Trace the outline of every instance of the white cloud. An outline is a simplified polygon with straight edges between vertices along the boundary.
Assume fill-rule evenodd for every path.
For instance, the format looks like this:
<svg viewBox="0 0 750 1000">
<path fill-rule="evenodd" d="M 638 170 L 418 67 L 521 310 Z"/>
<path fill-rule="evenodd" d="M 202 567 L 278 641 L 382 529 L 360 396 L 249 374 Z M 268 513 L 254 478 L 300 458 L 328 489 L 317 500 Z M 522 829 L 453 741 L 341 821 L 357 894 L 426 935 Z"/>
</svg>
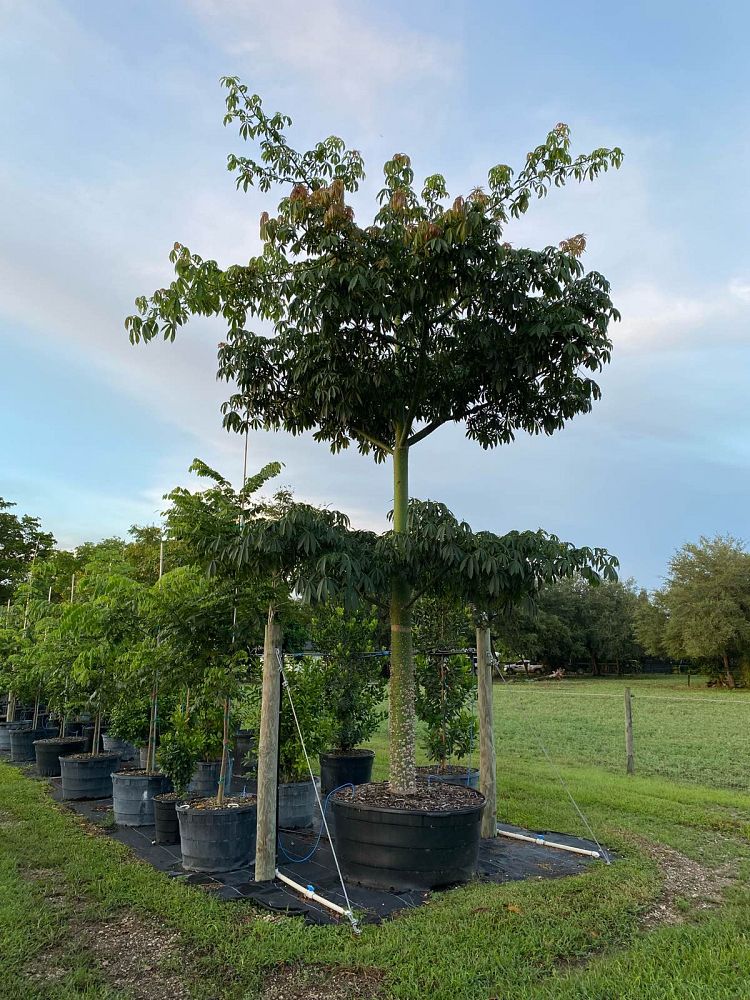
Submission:
<svg viewBox="0 0 750 1000">
<path fill-rule="evenodd" d="M 276 0 L 272 4 L 261 0 L 246 0 L 241 4 L 228 0 L 190 0 L 191 8 L 235 60 L 252 67 L 253 76 L 275 77 L 282 84 L 293 74 L 296 84 L 301 76 L 312 90 L 338 107 L 345 106 L 359 116 L 371 120 L 384 113 L 384 98 L 398 95 L 399 106 L 408 105 L 410 88 L 420 84 L 445 85 L 454 80 L 460 59 L 460 48 L 431 34 L 413 31 L 397 20 L 378 22 L 380 9 L 349 0 Z"/>
<path fill-rule="evenodd" d="M 750 302 L 750 278 L 746 277 L 735 277 L 730 281 L 729 288 L 729 293 L 736 298 L 743 302 Z"/>
</svg>

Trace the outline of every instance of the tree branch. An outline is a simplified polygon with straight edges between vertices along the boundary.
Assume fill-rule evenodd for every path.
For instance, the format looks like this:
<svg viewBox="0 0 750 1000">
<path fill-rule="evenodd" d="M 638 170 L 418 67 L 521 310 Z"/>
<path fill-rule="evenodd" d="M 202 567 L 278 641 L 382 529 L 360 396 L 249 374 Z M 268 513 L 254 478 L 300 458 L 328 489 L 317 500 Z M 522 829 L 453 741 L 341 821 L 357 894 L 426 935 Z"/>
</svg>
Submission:
<svg viewBox="0 0 750 1000">
<path fill-rule="evenodd" d="M 356 428 L 351 431 L 353 435 L 366 441 L 379 450 L 386 452 L 388 454 L 393 454 L 393 450 L 392 447 L 364 431 Z"/>
<path fill-rule="evenodd" d="M 434 431 L 447 422 L 447 418 L 445 419 L 436 420 L 427 425 L 408 439 L 407 444 L 410 447 L 427 437 Z"/>
</svg>

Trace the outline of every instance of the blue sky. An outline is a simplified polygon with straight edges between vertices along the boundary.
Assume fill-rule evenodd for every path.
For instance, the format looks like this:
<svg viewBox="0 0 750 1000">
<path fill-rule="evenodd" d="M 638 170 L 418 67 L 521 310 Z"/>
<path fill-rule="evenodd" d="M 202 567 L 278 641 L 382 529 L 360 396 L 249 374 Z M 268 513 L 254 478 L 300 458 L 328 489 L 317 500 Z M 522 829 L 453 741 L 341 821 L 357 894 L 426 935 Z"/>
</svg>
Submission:
<svg viewBox="0 0 750 1000">
<path fill-rule="evenodd" d="M 241 473 L 242 443 L 221 429 L 214 357 L 221 324 L 197 322 L 173 345 L 129 346 L 122 326 L 135 296 L 169 281 L 168 251 L 176 239 L 225 265 L 257 252 L 258 217 L 268 203 L 261 193 L 236 194 L 224 159 L 242 145 L 222 124 L 221 74 L 238 74 L 272 106 L 293 115 L 300 145 L 335 132 L 365 154 L 369 176 L 357 208 L 365 214 L 384 159 L 396 151 L 410 153 L 418 176 L 443 171 L 453 193 L 466 192 L 497 162 L 516 164 L 559 120 L 570 124 L 578 151 L 618 143 L 627 154 L 622 169 L 594 184 L 554 193 L 508 232 L 510 241 L 539 247 L 583 231 L 589 238 L 585 264 L 607 274 L 624 320 L 613 329 L 615 348 L 601 403 L 551 439 L 524 439 L 489 454 L 463 440 L 458 428 L 443 430 L 415 450 L 411 466 L 413 494 L 442 500 L 474 526 L 496 530 L 544 527 L 579 544 L 604 545 L 620 557 L 623 574 L 655 587 L 674 548 L 701 534 L 747 535 L 750 449 L 748 308 L 750 304 L 750 197 L 747 187 L 750 64 L 746 56 L 750 9 L 745 3 L 504 3 L 499 0 L 368 4 L 359 0 L 198 0 L 110 3 L 0 0 L 0 106 L 4 150 L 0 165 L 0 494 L 39 516 L 65 546 L 157 520 L 164 491 L 187 480 L 189 462 L 197 455 L 236 479 Z M 391 499 L 388 472 L 353 453 L 335 457 L 310 440 L 258 434 L 250 438 L 251 466 L 277 457 L 285 462 L 284 481 L 303 497 L 347 510 L 360 525 L 381 527 Z"/>
</svg>

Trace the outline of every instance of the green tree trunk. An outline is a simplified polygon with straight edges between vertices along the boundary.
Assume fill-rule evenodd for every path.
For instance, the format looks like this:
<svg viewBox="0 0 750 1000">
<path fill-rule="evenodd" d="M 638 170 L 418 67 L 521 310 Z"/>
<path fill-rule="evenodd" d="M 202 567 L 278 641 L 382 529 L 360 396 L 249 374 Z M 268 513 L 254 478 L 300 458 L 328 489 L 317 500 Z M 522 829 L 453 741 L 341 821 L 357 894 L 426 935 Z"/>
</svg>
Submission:
<svg viewBox="0 0 750 1000">
<path fill-rule="evenodd" d="M 389 745 L 390 783 L 392 790 L 401 794 L 416 794 L 415 754 L 416 750 L 415 705 L 415 685 L 411 625 L 411 591 L 408 583 L 394 576 L 391 587 L 391 675 L 389 689 L 390 741 Z M 408 448 L 397 444 L 393 453 L 394 498 L 393 529 L 396 534 L 405 534 L 408 527 Z M 402 438 L 399 430 L 396 438 L 397 442 Z"/>
</svg>

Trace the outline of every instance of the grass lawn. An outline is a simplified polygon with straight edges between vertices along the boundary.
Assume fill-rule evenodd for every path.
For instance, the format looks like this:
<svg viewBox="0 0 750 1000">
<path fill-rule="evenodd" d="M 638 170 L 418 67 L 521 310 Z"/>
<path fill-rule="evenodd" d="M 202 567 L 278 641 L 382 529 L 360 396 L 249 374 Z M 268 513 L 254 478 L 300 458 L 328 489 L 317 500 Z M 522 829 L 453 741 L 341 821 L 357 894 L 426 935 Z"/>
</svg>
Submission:
<svg viewBox="0 0 750 1000">
<path fill-rule="evenodd" d="M 128 997 L 265 998 L 510 998 L 522 1000 L 645 998 L 649 1000 L 750 1000 L 750 794 L 746 780 L 750 700 L 742 691 L 725 695 L 673 679 L 633 681 L 637 775 L 624 776 L 622 686 L 619 681 L 514 684 L 495 688 L 500 815 L 512 823 L 582 834 L 582 829 L 558 781 L 558 771 L 540 756 L 531 733 L 539 734 L 599 836 L 623 858 L 612 866 L 596 865 L 587 875 L 563 880 L 494 886 L 472 885 L 434 896 L 429 905 L 354 937 L 346 928 L 308 928 L 298 920 L 261 915 L 248 905 L 220 903 L 156 872 L 49 800 L 43 784 L 26 778 L 9 765 L 0 765 L 0 996 L 20 1000 Z M 382 733 L 375 742 L 380 774 L 385 764 Z"/>
</svg>

